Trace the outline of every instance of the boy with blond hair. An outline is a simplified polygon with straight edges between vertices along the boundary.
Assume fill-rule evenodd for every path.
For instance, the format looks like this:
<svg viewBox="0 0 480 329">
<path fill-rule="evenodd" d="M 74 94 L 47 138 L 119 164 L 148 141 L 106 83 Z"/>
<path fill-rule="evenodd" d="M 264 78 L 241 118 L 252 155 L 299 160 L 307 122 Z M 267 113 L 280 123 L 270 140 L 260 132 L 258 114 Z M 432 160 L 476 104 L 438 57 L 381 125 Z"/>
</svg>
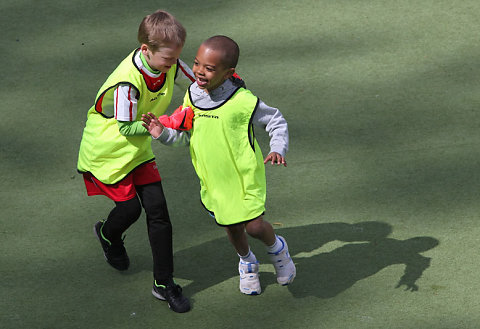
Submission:
<svg viewBox="0 0 480 329">
<path fill-rule="evenodd" d="M 138 31 L 138 39 L 140 46 L 128 55 L 111 74 L 98 92 L 94 104 L 88 112 L 80 147 L 77 168 L 83 175 L 88 195 L 104 195 L 114 201 L 115 205 L 105 221 L 99 221 L 94 226 L 94 232 L 101 244 L 106 262 L 119 271 L 128 270 L 130 262 L 121 236 L 139 217 L 143 207 L 146 213 L 148 233 L 153 259 L 153 272 L 154 280 L 152 293 L 156 298 L 167 301 L 170 308 L 176 312 L 187 312 L 190 308 L 190 301 L 183 296 L 181 287 L 173 281 L 173 261 L 172 228 L 160 177 L 151 147 L 151 139 L 148 131 L 142 126 L 141 115 L 150 112 L 158 116 L 165 112 L 171 101 L 174 84 L 178 85 L 185 91 L 194 79 L 191 69 L 179 59 L 186 37 L 186 30 L 172 15 L 164 11 L 160 10 L 143 18 Z"/>
<path fill-rule="evenodd" d="M 277 282 L 282 285 L 289 285 L 296 277 L 296 268 L 289 254 L 288 247 L 285 239 L 275 234 L 272 225 L 262 218 L 265 210 L 266 188 L 264 164 L 268 163 L 286 166 L 285 155 L 288 148 L 288 132 L 287 123 L 278 109 L 270 107 L 254 96 L 234 74 L 239 55 L 238 45 L 231 39 L 225 36 L 214 36 L 201 43 L 194 62 L 193 70 L 196 80 L 189 88 L 182 105 L 186 111 L 193 109 L 194 116 L 189 143 L 192 162 L 200 181 L 202 202 L 207 211 L 215 218 L 217 224 L 224 227 L 231 242 L 240 258 L 238 268 L 240 276 L 240 291 L 245 294 L 256 295 L 262 293 L 259 278 L 259 262 L 249 246 L 246 234 L 262 241 L 265 245 L 276 272 Z M 152 112 L 142 117 L 144 124 L 154 138 L 167 145 L 182 142 L 186 144 L 185 133 L 165 127 Z M 266 129 L 270 136 L 270 152 L 264 160 L 254 134 L 253 125 Z"/>
</svg>

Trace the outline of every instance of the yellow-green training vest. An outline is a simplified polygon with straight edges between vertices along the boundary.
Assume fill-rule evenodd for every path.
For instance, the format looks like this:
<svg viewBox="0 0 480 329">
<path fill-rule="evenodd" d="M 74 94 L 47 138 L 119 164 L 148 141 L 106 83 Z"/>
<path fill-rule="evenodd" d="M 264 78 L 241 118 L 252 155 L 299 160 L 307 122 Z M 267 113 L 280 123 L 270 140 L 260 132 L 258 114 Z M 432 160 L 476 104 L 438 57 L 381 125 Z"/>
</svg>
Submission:
<svg viewBox="0 0 480 329">
<path fill-rule="evenodd" d="M 239 88 L 229 99 L 220 106 L 212 109 L 203 109 L 193 106 L 189 92 L 185 97 L 183 106 L 191 106 L 194 112 L 193 127 L 191 131 L 190 148 L 192 162 L 200 181 L 202 202 L 206 209 L 213 212 L 218 225 L 230 225 L 251 220 L 261 215 L 265 210 L 266 189 L 265 170 L 262 153 L 253 133 L 252 119 L 259 99 L 245 88 Z"/>
<path fill-rule="evenodd" d="M 86 125 L 84 129 L 80 147 L 77 168 L 79 172 L 90 172 L 99 180 L 106 184 L 115 184 L 121 180 L 139 165 L 154 160 L 154 155 L 151 148 L 151 135 L 137 136 L 124 136 L 120 134 L 117 122 L 112 113 L 106 113 L 107 109 L 113 109 L 114 91 L 119 84 L 129 84 L 139 92 L 139 98 L 137 102 L 137 115 L 135 121 L 141 120 L 141 115 L 151 112 L 158 116 L 163 115 L 171 101 L 177 65 L 171 66 L 162 85 L 150 90 L 139 69 L 134 62 L 134 58 L 139 48 L 121 62 L 99 90 L 95 102 L 88 112 Z"/>
</svg>

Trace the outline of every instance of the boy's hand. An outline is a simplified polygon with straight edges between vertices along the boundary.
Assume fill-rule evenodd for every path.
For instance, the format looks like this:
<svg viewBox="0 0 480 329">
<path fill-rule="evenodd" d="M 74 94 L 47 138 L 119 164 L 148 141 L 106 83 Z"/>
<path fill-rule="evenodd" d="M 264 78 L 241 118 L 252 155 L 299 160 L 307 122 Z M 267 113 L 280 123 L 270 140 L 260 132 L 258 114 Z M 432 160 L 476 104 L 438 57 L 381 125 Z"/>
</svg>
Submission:
<svg viewBox="0 0 480 329">
<path fill-rule="evenodd" d="M 271 162 L 272 165 L 277 164 L 277 165 L 281 165 L 283 164 L 286 168 L 287 164 L 285 158 L 278 153 L 276 152 L 272 152 L 265 158 L 264 163 L 265 164 L 269 162 Z"/>
<path fill-rule="evenodd" d="M 147 115 L 143 114 L 142 115 L 142 119 L 143 123 L 142 126 L 144 126 L 155 139 L 159 137 L 163 131 L 164 127 L 162 124 L 154 114 L 150 112 L 149 111 Z"/>
</svg>

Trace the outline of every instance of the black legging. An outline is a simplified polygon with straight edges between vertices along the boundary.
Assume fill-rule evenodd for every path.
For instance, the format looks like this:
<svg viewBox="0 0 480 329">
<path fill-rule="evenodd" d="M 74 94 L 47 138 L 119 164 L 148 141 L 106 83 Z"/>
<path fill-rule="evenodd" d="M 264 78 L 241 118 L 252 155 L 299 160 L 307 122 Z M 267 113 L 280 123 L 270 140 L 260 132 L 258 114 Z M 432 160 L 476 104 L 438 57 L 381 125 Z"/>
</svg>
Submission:
<svg viewBox="0 0 480 329">
<path fill-rule="evenodd" d="M 120 243 L 123 234 L 133 223 L 137 221 L 141 213 L 141 207 L 145 208 L 149 239 L 152 251 L 153 259 L 153 269 L 155 281 L 160 284 L 166 282 L 172 278 L 173 274 L 173 258 L 172 235 L 172 228 L 165 198 L 161 182 L 157 182 L 151 184 L 136 186 L 137 196 L 127 201 L 119 202 L 115 202 L 116 206 L 110 213 L 106 222 L 103 228 L 103 234 L 113 243 Z"/>
</svg>

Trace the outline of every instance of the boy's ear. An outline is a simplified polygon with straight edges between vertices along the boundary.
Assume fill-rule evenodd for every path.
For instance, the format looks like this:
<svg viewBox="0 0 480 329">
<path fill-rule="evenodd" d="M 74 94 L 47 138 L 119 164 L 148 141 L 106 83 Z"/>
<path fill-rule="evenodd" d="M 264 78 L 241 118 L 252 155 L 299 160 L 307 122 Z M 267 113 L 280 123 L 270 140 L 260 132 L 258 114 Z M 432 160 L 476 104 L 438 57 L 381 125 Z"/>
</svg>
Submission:
<svg viewBox="0 0 480 329">
<path fill-rule="evenodd" d="M 147 55 L 147 52 L 149 49 L 148 45 L 147 45 L 143 43 L 142 45 L 141 43 L 140 49 L 144 55 Z"/>
<path fill-rule="evenodd" d="M 140 49 L 145 59 L 150 60 L 150 54 L 153 53 L 149 47 L 148 45 L 143 43 L 142 45 L 141 43 Z"/>
<path fill-rule="evenodd" d="M 225 75 L 225 78 L 226 80 L 231 78 L 235 72 L 235 68 L 230 68 Z"/>
</svg>

